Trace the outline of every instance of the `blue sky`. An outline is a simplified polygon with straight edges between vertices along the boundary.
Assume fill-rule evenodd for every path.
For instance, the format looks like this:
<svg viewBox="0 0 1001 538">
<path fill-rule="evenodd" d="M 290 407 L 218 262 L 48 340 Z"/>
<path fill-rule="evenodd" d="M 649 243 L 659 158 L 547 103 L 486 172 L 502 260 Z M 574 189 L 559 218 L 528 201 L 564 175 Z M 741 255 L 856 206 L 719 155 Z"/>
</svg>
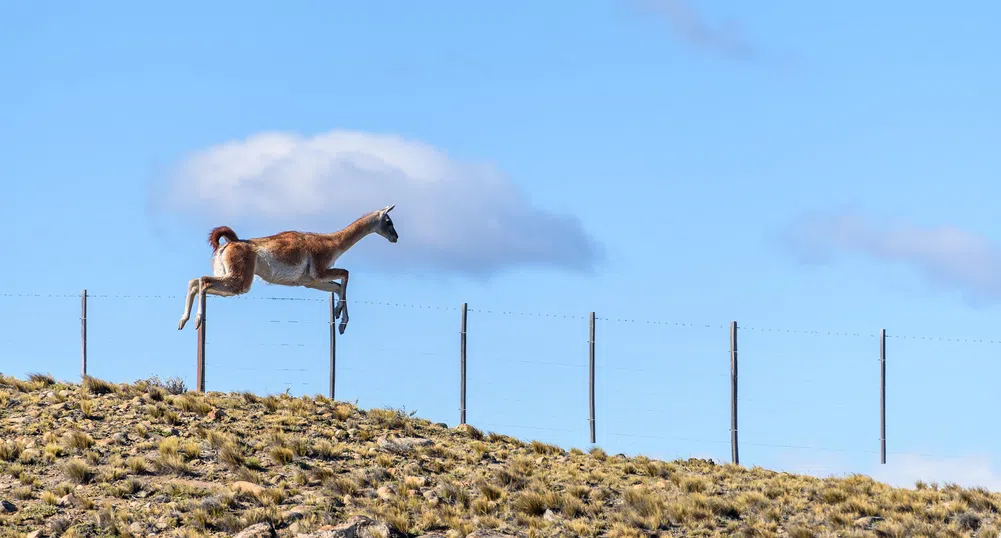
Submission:
<svg viewBox="0 0 1001 538">
<path fill-rule="evenodd" d="M 1000 373 L 994 315 L 1001 292 L 1001 250 L 995 238 L 999 75 L 992 65 L 1000 6 L 981 1 L 958 8 L 897 2 L 767 6 L 673 0 L 604 0 L 590 3 L 349 3 L 175 2 L 165 7 L 106 1 L 99 5 L 4 2 L 0 19 L 0 139 L 8 260 L 2 266 L 4 373 L 47 371 L 68 380 L 79 373 L 79 290 L 89 289 L 90 372 L 120 382 L 156 374 L 194 380 L 194 326 L 176 331 L 186 281 L 210 271 L 206 233 L 215 224 L 231 224 L 242 238 L 293 228 L 332 232 L 365 212 L 393 203 L 400 243 L 369 237 L 340 260 L 350 273 L 351 322 L 339 342 L 338 396 L 366 406 L 394 405 L 453 425 L 458 417 L 459 305 L 469 302 L 468 421 L 485 429 L 587 448 L 587 314 L 597 312 L 598 444 L 612 452 L 729 458 L 729 321 L 740 323 L 740 463 L 817 474 L 861 472 L 907 486 L 919 478 L 1001 488 L 996 429 L 984 426 L 999 402 L 993 383 Z M 312 394 L 326 391 L 327 303 L 323 294 L 256 283 L 245 298 L 209 300 L 209 389 Z M 888 329 L 888 465 L 878 466 L 878 329 Z"/>
</svg>

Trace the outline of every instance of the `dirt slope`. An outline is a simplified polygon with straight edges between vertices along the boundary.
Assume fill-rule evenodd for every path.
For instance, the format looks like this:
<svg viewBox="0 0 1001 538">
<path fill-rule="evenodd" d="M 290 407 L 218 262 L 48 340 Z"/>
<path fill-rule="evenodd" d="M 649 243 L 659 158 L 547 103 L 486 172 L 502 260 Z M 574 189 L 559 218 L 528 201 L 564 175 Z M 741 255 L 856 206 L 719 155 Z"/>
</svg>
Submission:
<svg viewBox="0 0 1001 538">
<path fill-rule="evenodd" d="M 915 490 L 895 489 L 862 476 L 825 480 L 696 460 L 667 462 L 607 455 L 598 448 L 586 453 L 482 432 L 472 427 L 448 428 L 393 410 L 365 410 L 323 398 L 180 392 L 183 387 L 154 380 L 118 385 L 88 378 L 83 385 L 57 383 L 49 376 L 35 375 L 26 381 L 0 375 L 0 537 L 25 536 L 271 536 L 432 535 L 453 537 L 507 535 L 532 536 L 998 536 L 1001 496 L 983 490 L 921 485 Z"/>
</svg>

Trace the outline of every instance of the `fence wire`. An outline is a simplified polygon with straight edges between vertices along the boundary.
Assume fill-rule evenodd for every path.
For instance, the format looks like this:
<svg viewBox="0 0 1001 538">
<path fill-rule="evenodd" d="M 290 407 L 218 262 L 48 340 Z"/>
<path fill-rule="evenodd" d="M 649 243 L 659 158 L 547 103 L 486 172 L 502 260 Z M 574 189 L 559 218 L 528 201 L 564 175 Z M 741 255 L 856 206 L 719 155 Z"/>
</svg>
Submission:
<svg viewBox="0 0 1001 538">
<path fill-rule="evenodd" d="M 826 455 L 849 458 L 847 465 L 878 461 L 880 445 L 879 414 L 879 331 L 823 330 L 749 326 L 738 326 L 738 437 L 741 463 L 779 469 L 791 466 L 825 468 Z M 610 451 L 666 458 L 709 457 L 722 462 L 731 458 L 731 356 L 729 324 L 645 319 L 598 315 L 595 321 L 595 428 L 598 445 Z M 568 446 L 589 446 L 589 314 L 517 312 L 470 306 L 467 319 L 466 421 L 483 429 Z M 460 305 L 426 305 L 351 299 L 348 304 L 351 321 L 345 335 L 336 334 L 336 398 L 371 407 L 400 408 L 454 426 L 460 415 Z M 896 455 L 955 457 L 955 445 L 991 449 L 1000 439 L 983 421 L 1001 401 L 990 380 L 1000 374 L 995 357 L 1001 340 L 887 333 L 887 451 L 890 462 Z M 245 296 L 208 299 L 206 336 L 206 389 L 308 395 L 329 393 L 330 303 L 326 293 L 296 297 Z M 88 293 L 86 317 L 87 374 L 119 383 L 153 376 L 181 378 L 190 389 L 196 387 L 194 314 L 183 332 L 176 329 L 183 305 L 183 296 Z M 0 304 L 10 314 L 0 330 L 0 372 L 21 377 L 44 371 L 64 380 L 80 379 L 82 297 L 78 294 L 0 293 Z"/>
</svg>

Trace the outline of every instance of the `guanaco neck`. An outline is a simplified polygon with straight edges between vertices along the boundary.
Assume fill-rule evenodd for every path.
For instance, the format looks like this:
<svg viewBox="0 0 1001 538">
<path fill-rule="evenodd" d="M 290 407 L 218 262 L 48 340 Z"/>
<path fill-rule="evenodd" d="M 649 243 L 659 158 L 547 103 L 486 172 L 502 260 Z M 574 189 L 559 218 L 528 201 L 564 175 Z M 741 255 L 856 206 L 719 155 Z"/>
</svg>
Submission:
<svg viewBox="0 0 1001 538">
<path fill-rule="evenodd" d="M 343 251 L 349 249 L 367 235 L 374 232 L 378 224 L 377 212 L 372 212 L 359 218 L 344 228 L 329 235 L 337 248 Z"/>
</svg>

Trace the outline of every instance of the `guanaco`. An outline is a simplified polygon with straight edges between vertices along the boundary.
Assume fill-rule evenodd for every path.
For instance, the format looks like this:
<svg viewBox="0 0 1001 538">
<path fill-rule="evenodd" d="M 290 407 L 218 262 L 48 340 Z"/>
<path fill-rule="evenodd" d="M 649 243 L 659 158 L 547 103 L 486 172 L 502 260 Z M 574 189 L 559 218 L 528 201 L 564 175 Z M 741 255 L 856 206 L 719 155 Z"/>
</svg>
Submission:
<svg viewBox="0 0 1001 538">
<path fill-rule="evenodd" d="M 338 297 L 335 319 L 340 319 L 339 332 L 343 335 L 349 318 L 345 295 L 350 273 L 345 269 L 333 267 L 338 258 L 367 235 L 377 233 L 392 243 L 398 242 L 398 234 L 388 213 L 394 208 L 395 204 L 369 212 L 342 229 L 332 233 L 319 233 L 296 231 L 286 231 L 268 236 L 241 240 L 229 226 L 219 226 L 212 229 L 208 238 L 212 251 L 213 275 L 191 279 L 188 284 L 185 307 L 177 328 L 183 329 L 190 316 L 192 305 L 196 295 L 211 294 L 221 296 L 233 296 L 247 293 L 250 289 L 255 275 L 268 283 L 287 286 L 300 286 L 335 293 Z M 203 316 L 201 299 L 196 314 L 195 329 L 201 325 Z"/>
</svg>

